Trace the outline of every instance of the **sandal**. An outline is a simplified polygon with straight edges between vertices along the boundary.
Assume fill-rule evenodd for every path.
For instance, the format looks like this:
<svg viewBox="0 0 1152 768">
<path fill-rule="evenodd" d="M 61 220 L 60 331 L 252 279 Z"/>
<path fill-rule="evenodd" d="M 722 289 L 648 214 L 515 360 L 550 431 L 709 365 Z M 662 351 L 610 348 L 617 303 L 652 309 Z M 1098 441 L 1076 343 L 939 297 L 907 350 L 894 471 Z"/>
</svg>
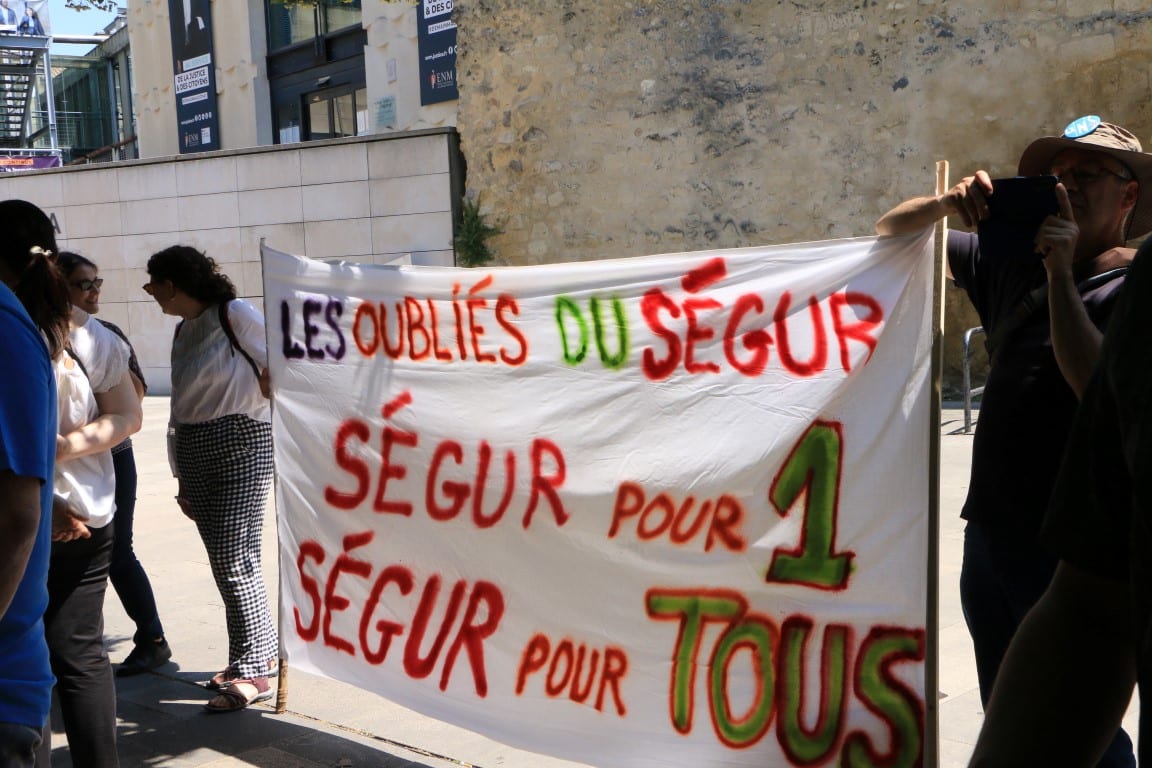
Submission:
<svg viewBox="0 0 1152 768">
<path fill-rule="evenodd" d="M 234 681 L 238 679 L 238 673 L 232 668 L 228 668 L 215 674 L 208 680 L 202 683 L 203 687 L 212 691 L 217 691 L 229 687 Z"/>
<path fill-rule="evenodd" d="M 239 678 L 239 673 L 234 666 L 230 666 L 225 669 L 215 674 L 208 680 L 200 684 L 208 690 L 217 691 L 228 687 Z M 278 668 L 277 660 L 274 659 L 267 662 L 269 676 L 277 672 Z"/>
<path fill-rule="evenodd" d="M 268 681 L 268 677 L 260 678 L 232 680 L 228 686 L 220 688 L 215 696 L 204 705 L 205 710 L 210 713 L 223 713 L 239 711 L 254 703 L 271 699 L 274 693 Z"/>
</svg>

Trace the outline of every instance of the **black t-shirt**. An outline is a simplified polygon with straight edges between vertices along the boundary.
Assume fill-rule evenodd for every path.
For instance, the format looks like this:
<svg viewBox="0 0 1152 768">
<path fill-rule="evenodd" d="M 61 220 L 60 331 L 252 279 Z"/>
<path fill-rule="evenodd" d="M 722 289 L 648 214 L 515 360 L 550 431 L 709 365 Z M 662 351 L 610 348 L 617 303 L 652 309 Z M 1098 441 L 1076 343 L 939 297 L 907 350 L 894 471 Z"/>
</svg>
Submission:
<svg viewBox="0 0 1152 768">
<path fill-rule="evenodd" d="M 1134 636 L 1142 701 L 1152 701 L 1152 330 L 1152 238 L 1138 252 L 1106 334 L 1100 360 L 1078 413 L 1042 533 L 1042 541 L 1064 560 L 1101 576 L 1128 581 L 1132 603 Z M 1152 713 L 1142 713 L 1140 725 L 1140 764 L 1152 764 Z"/>
<path fill-rule="evenodd" d="M 969 492 L 961 514 L 965 519 L 993 524 L 1010 525 L 1030 535 L 1039 531 L 1078 403 L 1058 367 L 1051 345 L 1048 305 L 1045 297 L 1034 312 L 1006 338 L 1001 340 L 982 395 L 979 420 L 975 431 Z M 1013 258 L 982 258 L 975 234 L 949 231 L 948 256 L 953 277 L 973 303 L 989 338 L 1031 291 L 1046 282 L 1046 273 L 1039 256 L 1025 253 Z M 1103 331 L 1123 277 L 1080 291 L 1091 321 Z"/>
</svg>

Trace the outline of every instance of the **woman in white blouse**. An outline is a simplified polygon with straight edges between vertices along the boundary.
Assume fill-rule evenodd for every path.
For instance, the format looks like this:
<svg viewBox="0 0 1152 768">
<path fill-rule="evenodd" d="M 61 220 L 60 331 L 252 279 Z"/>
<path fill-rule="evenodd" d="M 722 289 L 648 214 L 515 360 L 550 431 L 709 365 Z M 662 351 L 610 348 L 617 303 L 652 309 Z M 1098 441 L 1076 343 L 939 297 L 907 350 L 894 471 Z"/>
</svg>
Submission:
<svg viewBox="0 0 1152 768">
<path fill-rule="evenodd" d="M 114 542 L 115 474 L 111 449 L 141 427 L 141 407 L 128 371 L 128 349 L 121 339 L 81 310 L 74 309 L 67 351 L 56 360 L 58 430 L 53 541 L 48 583 L 50 599 L 45 617 L 46 633 L 72 764 L 89 768 L 114 768 L 119 765 L 116 744 L 116 694 L 108 655 L 103 643 L 103 606 Z M 47 732 L 36 765 L 47 765 L 50 745 Z"/>
<path fill-rule="evenodd" d="M 261 571 L 261 542 L 262 520 L 273 471 L 270 412 L 267 396 L 267 357 L 263 316 L 252 304 L 236 298 L 236 289 L 211 258 L 189 246 L 176 245 L 154 254 L 146 265 L 150 280 L 144 287 L 165 314 L 181 317 L 173 342 L 171 358 L 171 460 L 180 487 L 177 500 L 185 514 L 195 522 L 208 554 L 214 578 L 225 606 L 229 643 L 229 662 L 207 685 L 218 693 L 205 705 L 209 712 L 232 712 L 272 696 L 268 674 L 275 669 L 279 646 Z"/>
<path fill-rule="evenodd" d="M 114 447 L 112 453 L 115 475 L 115 530 L 109 578 L 125 610 L 136 626 L 132 649 L 116 671 L 116 676 L 129 676 L 143 673 L 161 666 L 171 658 L 171 649 L 166 641 L 150 579 L 136 555 L 133 545 L 133 533 L 137 488 L 137 471 L 132 443 L 130 437 Z M 57 266 L 67 281 L 75 318 L 81 311 L 92 317 L 99 314 L 103 280 L 95 263 L 78 253 L 63 250 L 56 258 Z M 128 365 L 137 395 L 142 400 L 147 390 L 144 375 L 125 334 L 115 324 L 95 317 L 99 324 L 116 334 L 128 345 Z"/>
</svg>

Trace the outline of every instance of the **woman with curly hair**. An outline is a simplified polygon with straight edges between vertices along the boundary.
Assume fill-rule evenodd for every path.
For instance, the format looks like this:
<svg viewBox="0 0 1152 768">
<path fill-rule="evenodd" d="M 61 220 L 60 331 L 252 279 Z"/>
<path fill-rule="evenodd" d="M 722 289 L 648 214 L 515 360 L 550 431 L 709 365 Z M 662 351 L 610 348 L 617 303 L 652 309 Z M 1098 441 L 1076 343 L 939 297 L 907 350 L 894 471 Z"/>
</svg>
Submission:
<svg viewBox="0 0 1152 768">
<path fill-rule="evenodd" d="M 237 298 L 235 288 L 213 259 L 191 247 L 177 244 L 153 255 L 146 264 L 150 280 L 144 287 L 164 313 L 182 318 L 176 330 L 171 355 L 171 459 L 179 485 L 177 500 L 185 514 L 195 522 L 209 557 L 212 573 L 225 606 L 229 645 L 228 664 L 207 683 L 217 693 L 205 706 L 209 712 L 233 712 L 272 696 L 268 674 L 275 669 L 279 646 L 261 570 L 262 521 L 273 469 L 264 320 L 257 307 Z"/>
</svg>

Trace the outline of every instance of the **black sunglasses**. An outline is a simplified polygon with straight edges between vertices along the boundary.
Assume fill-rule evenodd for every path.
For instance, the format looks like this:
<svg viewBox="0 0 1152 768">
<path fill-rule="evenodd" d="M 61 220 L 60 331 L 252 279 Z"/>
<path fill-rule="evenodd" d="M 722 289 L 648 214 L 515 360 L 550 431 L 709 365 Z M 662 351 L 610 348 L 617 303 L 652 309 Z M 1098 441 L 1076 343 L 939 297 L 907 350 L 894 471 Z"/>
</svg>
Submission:
<svg viewBox="0 0 1152 768">
<path fill-rule="evenodd" d="M 103 278 L 97 278 L 93 279 L 85 279 L 69 283 L 71 286 L 86 292 L 95 289 L 100 289 L 104 282 Z"/>
</svg>

